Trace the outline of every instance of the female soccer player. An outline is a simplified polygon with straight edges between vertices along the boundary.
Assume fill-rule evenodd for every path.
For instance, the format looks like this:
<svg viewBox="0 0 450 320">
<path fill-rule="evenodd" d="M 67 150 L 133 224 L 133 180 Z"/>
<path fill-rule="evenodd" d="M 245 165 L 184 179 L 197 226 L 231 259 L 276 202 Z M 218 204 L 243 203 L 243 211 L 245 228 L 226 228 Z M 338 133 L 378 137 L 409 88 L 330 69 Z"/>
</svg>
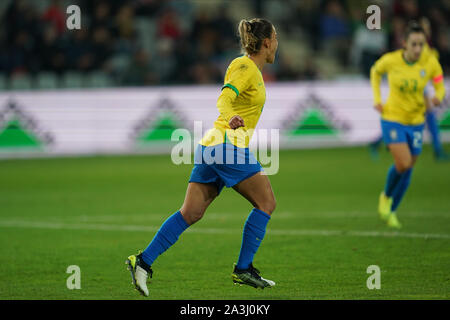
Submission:
<svg viewBox="0 0 450 320">
<path fill-rule="evenodd" d="M 244 225 L 242 242 L 239 257 L 232 274 L 233 282 L 260 288 L 275 286 L 275 282 L 262 278 L 259 271 L 251 264 L 265 234 L 267 224 L 275 207 L 275 199 L 268 177 L 261 173 L 262 167 L 248 149 L 249 141 L 261 114 L 265 101 L 265 88 L 261 70 L 266 63 L 273 63 L 278 45 L 276 30 L 268 20 L 256 18 L 249 21 L 241 20 L 238 28 L 244 55 L 233 60 L 226 71 L 224 85 L 217 102 L 217 107 L 220 114 L 214 124 L 214 128 L 205 133 L 196 150 L 194 167 L 191 174 L 184 202 L 181 208 L 165 221 L 146 249 L 141 254 L 128 256 L 127 262 L 135 288 L 145 296 L 149 294 L 146 283 L 149 275 L 153 273 L 151 266 L 157 257 L 164 252 L 177 241 L 179 237 L 188 227 L 202 218 L 207 208 L 219 194 L 224 186 L 231 187 L 248 200 L 254 206 Z"/>
<path fill-rule="evenodd" d="M 422 149 L 422 133 L 424 125 L 426 106 L 424 99 L 424 88 L 431 79 L 435 90 L 435 94 L 431 101 L 434 106 L 439 105 L 443 99 L 445 94 L 442 68 L 434 55 L 422 54 L 426 42 L 424 30 L 417 22 L 411 22 L 406 32 L 404 42 L 404 49 L 397 50 L 383 55 L 374 65 L 371 70 L 371 80 L 374 96 L 375 107 L 381 114 L 381 124 L 384 142 L 388 147 L 394 159 L 394 164 L 389 169 L 384 191 L 380 194 L 378 210 L 382 220 L 387 221 L 387 226 L 395 228 L 402 228 L 395 213 L 409 185 L 413 167 Z M 383 74 L 388 74 L 389 94 L 386 104 L 382 104 L 380 89 L 380 82 Z"/>
<path fill-rule="evenodd" d="M 435 109 L 430 101 L 428 86 L 424 90 L 424 99 L 426 107 L 425 120 L 426 124 L 425 128 L 429 131 L 431 138 L 431 142 L 434 156 L 437 161 L 446 161 L 450 160 L 450 157 L 443 148 L 440 136 L 438 120 L 437 121 Z M 434 48 L 430 47 L 428 43 L 431 42 L 431 26 L 429 20 L 425 17 L 420 20 L 420 24 L 424 30 L 426 37 L 426 41 L 422 52 L 422 56 L 433 55 L 439 60 L 439 52 Z M 383 141 L 382 134 L 378 138 L 369 144 L 369 148 L 372 158 L 377 159 L 378 157 L 378 151 Z"/>
</svg>

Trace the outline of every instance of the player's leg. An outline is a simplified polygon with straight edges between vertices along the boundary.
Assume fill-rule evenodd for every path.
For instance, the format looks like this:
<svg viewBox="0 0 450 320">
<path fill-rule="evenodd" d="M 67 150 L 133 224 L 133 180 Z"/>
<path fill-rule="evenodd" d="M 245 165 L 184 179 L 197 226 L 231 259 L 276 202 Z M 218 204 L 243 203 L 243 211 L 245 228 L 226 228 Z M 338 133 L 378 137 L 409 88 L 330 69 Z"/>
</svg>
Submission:
<svg viewBox="0 0 450 320">
<path fill-rule="evenodd" d="M 147 278 L 153 274 L 151 266 L 158 256 L 164 252 L 174 244 L 182 233 L 191 225 L 201 219 L 207 208 L 218 194 L 218 190 L 216 185 L 209 183 L 205 183 L 189 182 L 184 202 L 180 210 L 176 212 L 166 219 L 146 249 L 141 254 L 129 256 L 126 262 L 129 266 L 131 272 L 133 283 L 136 289 L 146 296 L 148 296 L 148 290 L 146 284 Z"/>
<path fill-rule="evenodd" d="M 244 180 L 234 186 L 233 185 L 233 189 L 243 196 L 257 209 L 264 212 L 270 216 L 276 208 L 276 202 L 275 198 L 270 181 L 267 176 L 262 171 L 257 173 L 251 177 Z"/>
<path fill-rule="evenodd" d="M 184 202 L 180 210 L 183 217 L 187 224 L 191 225 L 200 220 L 203 216 L 205 212 L 208 207 L 217 196 L 218 192 L 217 186 L 211 183 L 207 184 L 203 183 L 190 182 L 187 189 Z"/>
<path fill-rule="evenodd" d="M 408 156 L 410 156 L 408 148 L 408 140 L 406 134 L 406 127 L 398 123 L 382 120 L 381 121 L 381 127 L 384 141 L 394 158 L 394 164 L 389 168 L 384 189 L 379 196 L 378 211 L 380 218 L 386 222 L 390 215 L 393 199 L 392 195 L 395 188 L 400 180 L 401 174 L 401 167 L 403 163 L 407 163 L 409 161 Z M 402 152 L 403 149 L 406 152 Z"/>
<path fill-rule="evenodd" d="M 390 148 L 395 160 L 397 168 L 401 172 L 401 176 L 397 184 L 392 193 L 392 198 L 393 200 L 391 210 L 391 214 L 388 221 L 388 226 L 400 228 L 397 218 L 396 211 L 400 203 L 410 184 L 413 168 L 422 150 L 423 136 L 423 125 L 418 125 L 414 126 L 409 126 L 405 129 L 407 145 L 409 147 L 401 146 L 396 146 L 394 145 Z"/>
<path fill-rule="evenodd" d="M 379 137 L 374 140 L 370 143 L 369 144 L 369 148 L 370 154 L 372 159 L 377 160 L 379 157 L 379 151 L 378 151 L 380 147 L 383 142 L 383 138 L 381 134 Z"/>
<path fill-rule="evenodd" d="M 271 216 L 276 207 L 276 203 L 270 182 L 267 176 L 260 172 L 232 187 L 243 196 L 254 206 L 245 223 L 243 231 L 243 236 L 239 258 L 232 275 L 234 283 L 250 285 L 257 288 L 272 287 L 276 282 L 262 278 L 258 270 L 253 267 L 253 259 L 264 237 L 266 231 L 266 227 Z"/>
<path fill-rule="evenodd" d="M 413 164 L 413 158 L 411 152 L 407 143 L 393 143 L 388 146 L 388 148 L 390 152 L 393 157 L 394 162 L 394 166 L 396 170 L 397 173 L 401 174 L 405 172 L 409 169 L 410 169 Z"/>
<path fill-rule="evenodd" d="M 394 159 L 394 164 L 393 168 L 391 167 L 388 177 L 396 181 L 391 185 L 387 184 L 385 191 L 392 200 L 391 202 L 390 213 L 387 219 L 388 226 L 396 228 L 400 228 L 401 227 L 396 214 L 396 210 L 410 183 L 412 171 L 414 165 L 417 157 L 412 155 L 409 145 L 406 143 L 398 143 L 396 144 L 390 144 L 388 147 Z"/>
<path fill-rule="evenodd" d="M 177 241 L 182 232 L 183 232 L 191 225 L 201 219 L 207 208 L 217 195 L 217 187 L 213 184 L 209 184 L 190 182 L 188 185 L 184 202 L 180 210 L 171 215 L 162 225 L 157 233 L 146 249 L 143 251 L 142 256 L 144 262 L 150 266 L 158 256 L 164 252 Z"/>
<path fill-rule="evenodd" d="M 397 209 L 404 195 L 410 184 L 413 168 L 418 158 L 418 156 L 412 156 L 412 159 L 410 168 L 405 171 L 402 175 L 402 177 L 399 182 L 393 193 L 393 200 L 391 210 L 392 212 L 396 212 Z"/>
<path fill-rule="evenodd" d="M 433 110 L 427 110 L 426 115 L 426 122 L 429 133 L 430 132 L 432 144 L 434 155 L 437 160 L 446 160 L 450 157 L 444 152 L 441 141 L 439 131 L 439 127 L 437 119 L 435 114 Z"/>
</svg>

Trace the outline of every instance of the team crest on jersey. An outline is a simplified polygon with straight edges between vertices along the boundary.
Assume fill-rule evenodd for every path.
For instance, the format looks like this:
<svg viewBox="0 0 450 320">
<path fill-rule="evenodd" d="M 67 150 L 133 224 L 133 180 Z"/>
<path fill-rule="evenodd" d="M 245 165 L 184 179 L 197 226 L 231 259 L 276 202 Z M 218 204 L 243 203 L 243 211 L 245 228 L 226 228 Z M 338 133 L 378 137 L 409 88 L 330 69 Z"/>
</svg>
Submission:
<svg viewBox="0 0 450 320">
<path fill-rule="evenodd" d="M 248 65 L 244 64 L 241 64 L 239 67 L 240 71 L 246 71 L 248 69 Z"/>
<path fill-rule="evenodd" d="M 393 130 L 390 130 L 390 136 L 391 140 L 397 140 L 397 131 L 395 129 L 391 129 Z"/>
<path fill-rule="evenodd" d="M 425 77 L 426 73 L 425 69 L 421 69 L 420 71 L 420 75 L 423 79 Z"/>
</svg>

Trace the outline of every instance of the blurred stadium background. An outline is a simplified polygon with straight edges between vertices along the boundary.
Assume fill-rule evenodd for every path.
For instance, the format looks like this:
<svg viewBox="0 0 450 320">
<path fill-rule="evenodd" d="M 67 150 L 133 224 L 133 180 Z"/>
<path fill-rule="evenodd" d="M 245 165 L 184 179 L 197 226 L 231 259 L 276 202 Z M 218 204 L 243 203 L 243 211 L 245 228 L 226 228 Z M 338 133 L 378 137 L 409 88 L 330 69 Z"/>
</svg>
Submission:
<svg viewBox="0 0 450 320">
<path fill-rule="evenodd" d="M 450 75 L 450 0 L 323 0 L 173 1 L 151 0 L 105 1 L 83 0 L 1 0 L 0 7 L 0 159 L 0 183 L 0 299 L 134 299 L 140 297 L 132 289 L 123 261 L 134 250 L 144 247 L 165 218 L 180 207 L 192 165 L 174 165 L 168 155 L 172 131 L 180 127 L 191 129 L 193 121 L 201 120 L 206 130 L 218 114 L 215 106 L 227 64 L 240 53 L 235 27 L 241 18 L 264 17 L 276 24 L 280 44 L 276 62 L 264 70 L 268 98 L 258 128 L 280 128 L 282 147 L 280 154 L 280 173 L 270 177 L 279 204 L 255 263 L 270 277 L 280 285 L 269 292 L 231 286 L 229 275 L 240 245 L 241 229 L 251 206 L 234 192 L 222 192 L 202 221 L 192 227 L 174 247 L 157 261 L 150 299 L 449 299 L 450 242 L 450 163 L 434 161 L 430 145 L 426 145 L 399 214 L 404 230 L 392 233 L 378 219 L 375 206 L 392 158 L 384 149 L 373 159 L 365 146 L 380 134 L 379 116 L 373 109 L 368 73 L 373 62 L 385 52 L 399 48 L 407 20 L 427 18 L 430 28 L 429 44 L 438 50 L 445 75 Z M 366 7 L 372 3 L 382 7 L 382 29 L 370 31 L 366 28 Z M 66 6 L 76 3 L 82 9 L 81 30 L 66 30 Z M 450 141 L 450 114 L 447 98 L 437 112 L 443 141 Z M 67 290 L 65 269 L 70 265 L 79 265 L 82 271 L 81 290 Z M 367 290 L 367 266 L 377 264 L 382 270 L 382 290 Z M 68 154 L 74 157 L 54 157 Z"/>
<path fill-rule="evenodd" d="M 450 2 L 446 0 L 421 1 L 415 0 L 385 0 L 381 1 L 337 0 L 278 1 L 274 0 L 227 1 L 221 0 L 199 1 L 123 0 L 108 1 L 46 0 L 33 1 L 21 0 L 12 1 L 6 0 L 0 3 L 1 24 L 0 41 L 0 90 L 37 88 L 42 89 L 56 88 L 221 83 L 228 62 L 240 52 L 236 32 L 236 24 L 244 17 L 264 16 L 277 26 L 281 45 L 276 63 L 264 71 L 264 77 L 267 82 L 353 78 L 362 78 L 368 75 L 368 71 L 373 62 L 384 52 L 400 48 L 402 37 L 407 21 L 427 17 L 432 31 L 429 41 L 440 52 L 440 59 L 446 73 L 450 71 L 450 47 L 449 32 Z M 78 31 L 67 30 L 65 22 L 67 17 L 65 8 L 72 3 L 82 7 L 82 29 Z M 371 4 L 378 4 L 382 12 L 382 29 L 377 32 L 366 30 L 366 8 Z"/>
</svg>

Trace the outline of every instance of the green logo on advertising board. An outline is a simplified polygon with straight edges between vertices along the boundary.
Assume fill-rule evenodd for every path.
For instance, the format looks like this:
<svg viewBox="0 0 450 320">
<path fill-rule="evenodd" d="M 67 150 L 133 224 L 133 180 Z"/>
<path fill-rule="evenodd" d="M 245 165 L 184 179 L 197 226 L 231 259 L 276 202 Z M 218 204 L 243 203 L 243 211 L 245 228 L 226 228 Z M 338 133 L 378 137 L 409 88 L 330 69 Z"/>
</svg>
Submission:
<svg viewBox="0 0 450 320">
<path fill-rule="evenodd" d="M 132 140 L 141 144 L 148 144 L 162 142 L 171 142 L 171 138 L 173 131 L 179 128 L 186 128 L 186 122 L 184 115 L 167 99 L 162 99 L 156 108 L 152 108 L 149 113 L 134 126 L 131 138 Z"/>
<path fill-rule="evenodd" d="M 9 121 L 6 125 L 0 132 L 0 148 L 17 147 L 38 147 L 42 144 L 38 139 L 32 132 L 28 132 L 20 122 L 17 118 Z"/>
<path fill-rule="evenodd" d="M 307 109 L 297 123 L 290 132 L 290 134 L 295 135 L 334 135 L 337 131 L 321 110 L 317 109 Z"/>
<path fill-rule="evenodd" d="M 283 127 L 285 128 L 285 134 L 292 137 L 301 136 L 334 136 L 342 132 L 349 130 L 350 127 L 348 123 L 342 119 L 339 119 L 334 113 L 332 109 L 324 103 L 317 97 L 311 93 L 306 100 L 302 101 L 292 113 L 288 115 L 283 123 Z"/>
<path fill-rule="evenodd" d="M 157 118 L 151 126 L 147 130 L 143 130 L 141 134 L 139 135 L 138 140 L 143 141 L 152 141 L 171 140 L 171 136 L 173 131 L 181 126 L 179 121 L 174 114 L 166 111 L 160 113 Z"/>
<path fill-rule="evenodd" d="M 51 143 L 53 140 L 52 136 L 48 133 L 44 132 L 40 129 L 36 120 L 26 113 L 13 102 L 8 102 L 7 106 L 0 113 L 0 150 L 8 149 L 9 150 L 26 149 L 28 150 L 39 149 L 45 145 Z"/>
</svg>

